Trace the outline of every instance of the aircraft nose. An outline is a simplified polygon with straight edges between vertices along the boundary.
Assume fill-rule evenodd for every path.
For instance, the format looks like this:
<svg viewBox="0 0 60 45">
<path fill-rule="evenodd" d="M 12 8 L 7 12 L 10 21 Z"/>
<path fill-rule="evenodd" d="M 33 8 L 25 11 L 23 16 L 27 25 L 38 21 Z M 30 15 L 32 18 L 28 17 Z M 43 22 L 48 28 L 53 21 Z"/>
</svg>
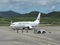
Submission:
<svg viewBox="0 0 60 45">
<path fill-rule="evenodd" d="M 14 29 L 16 27 L 13 25 L 9 25 L 11 26 L 9 27 Z"/>
<path fill-rule="evenodd" d="M 16 27 L 16 25 L 14 24 L 12 25 L 9 26 L 11 27 Z"/>
<path fill-rule="evenodd" d="M 10 27 L 14 27 L 14 25 L 10 25 Z"/>
<path fill-rule="evenodd" d="M 14 26 L 10 25 L 10 29 Z"/>
<path fill-rule="evenodd" d="M 11 28 L 13 25 L 10 25 Z"/>
</svg>

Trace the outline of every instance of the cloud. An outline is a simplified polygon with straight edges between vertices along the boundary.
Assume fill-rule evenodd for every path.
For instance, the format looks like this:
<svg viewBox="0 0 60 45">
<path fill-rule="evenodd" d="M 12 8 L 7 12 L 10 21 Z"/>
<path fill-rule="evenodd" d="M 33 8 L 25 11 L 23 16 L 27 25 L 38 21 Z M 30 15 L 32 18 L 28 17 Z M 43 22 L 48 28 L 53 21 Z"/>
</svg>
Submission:
<svg viewBox="0 0 60 45">
<path fill-rule="evenodd" d="M 0 3 L 7 3 L 11 0 L 0 0 Z"/>
<path fill-rule="evenodd" d="M 59 2 L 60 2 L 60 0 L 32 0 L 34 1 L 30 0 L 0 0 L 0 3 L 11 3 L 9 2 L 16 3 L 17 2 L 18 3 L 22 2 L 23 4 L 23 2 L 28 3 L 28 2 L 33 4 L 42 5 L 50 5 L 55 4 Z"/>
<path fill-rule="evenodd" d="M 33 2 L 37 3 L 42 2 L 47 3 L 54 2 L 60 2 L 60 0 L 32 0 L 34 1 L 30 0 L 0 0 L 0 2 L 7 2 L 12 1 L 21 2 L 19 1 L 26 2 Z M 44 3 L 42 3 L 42 4 L 43 4 Z"/>
<path fill-rule="evenodd" d="M 33 4 L 44 5 L 50 5 L 55 4 L 59 2 L 60 2 L 60 0 L 55 1 L 57 0 L 32 0 L 34 1 L 30 0 L 11 0 L 14 2 L 19 2 L 17 3 L 23 2 L 21 3 L 25 2 L 29 3 L 28 2 Z"/>
<path fill-rule="evenodd" d="M 54 11 L 56 8 L 56 6 L 54 4 L 52 7 L 51 5 L 50 11 Z"/>
<path fill-rule="evenodd" d="M 55 10 L 57 4 L 60 3 L 60 0 L 55 1 L 57 0 L 32 0 L 34 1 L 30 0 L 13 0 L 10 2 L 14 2 L 10 8 L 13 8 L 17 9 L 22 8 L 26 9 L 28 6 L 29 5 L 31 7 L 35 6 L 35 7 L 39 6 L 37 7 L 42 6 L 49 6 L 49 11 Z M 24 7 L 24 5 L 25 5 L 25 6 Z"/>
<path fill-rule="evenodd" d="M 50 2 L 46 0 L 43 0 L 36 2 L 41 5 L 46 5 Z"/>
<path fill-rule="evenodd" d="M 60 0 L 0 0 L 0 10 L 1 8 L 6 7 L 10 9 L 16 9 L 16 10 L 41 10 L 42 7 L 44 7 L 42 10 L 44 11 L 44 8 L 46 9 L 46 11 L 48 12 L 47 10 L 52 11 L 52 10 L 55 10 L 57 7 L 56 5 L 60 6 L 58 4 L 60 4 Z M 46 6 L 47 6 L 47 7 Z M 45 8 L 46 7 L 46 8 Z M 31 9 L 32 8 L 32 9 Z"/>
</svg>

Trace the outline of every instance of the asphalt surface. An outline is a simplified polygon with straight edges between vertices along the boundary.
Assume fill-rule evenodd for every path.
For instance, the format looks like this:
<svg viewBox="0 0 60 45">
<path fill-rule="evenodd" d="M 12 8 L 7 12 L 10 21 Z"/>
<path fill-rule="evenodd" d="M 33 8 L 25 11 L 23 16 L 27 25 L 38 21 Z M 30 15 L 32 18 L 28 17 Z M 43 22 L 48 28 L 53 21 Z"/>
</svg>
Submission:
<svg viewBox="0 0 60 45">
<path fill-rule="evenodd" d="M 29 30 L 27 34 L 26 30 L 24 30 L 23 34 L 21 30 L 20 29 L 18 34 L 15 29 L 15 32 L 14 30 L 10 30 L 8 26 L 0 26 L 0 45 L 60 45 L 60 26 L 49 26 L 39 27 L 39 29 L 45 29 L 46 30 L 46 34 L 34 34 L 34 31 L 32 30 L 33 31 Z"/>
</svg>

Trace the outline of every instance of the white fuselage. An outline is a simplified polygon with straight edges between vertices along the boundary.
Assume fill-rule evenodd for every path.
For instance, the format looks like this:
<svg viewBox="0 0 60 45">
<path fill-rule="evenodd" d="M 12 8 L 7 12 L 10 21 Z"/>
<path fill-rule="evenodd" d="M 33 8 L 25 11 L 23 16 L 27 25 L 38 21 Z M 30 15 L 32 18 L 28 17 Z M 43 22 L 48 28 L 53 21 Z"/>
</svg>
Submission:
<svg viewBox="0 0 60 45">
<path fill-rule="evenodd" d="M 32 21 L 26 22 L 17 22 L 11 23 L 10 28 L 14 29 L 15 30 L 19 30 L 21 28 L 25 29 L 26 28 L 31 29 L 35 26 L 37 26 L 40 22 L 40 12 L 36 20 L 31 22 Z"/>
<path fill-rule="evenodd" d="M 38 23 L 34 21 L 35 22 L 15 22 L 10 25 L 11 28 L 14 29 L 26 28 L 28 27 L 31 28 L 38 25 L 40 23 Z"/>
</svg>

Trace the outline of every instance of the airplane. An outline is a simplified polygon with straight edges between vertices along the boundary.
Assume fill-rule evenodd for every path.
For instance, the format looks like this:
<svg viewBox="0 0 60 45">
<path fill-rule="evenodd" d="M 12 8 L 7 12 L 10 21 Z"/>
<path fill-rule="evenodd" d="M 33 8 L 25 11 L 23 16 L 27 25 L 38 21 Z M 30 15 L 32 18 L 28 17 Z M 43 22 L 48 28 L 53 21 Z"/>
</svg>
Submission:
<svg viewBox="0 0 60 45">
<path fill-rule="evenodd" d="M 22 22 L 12 22 L 14 23 L 11 22 L 10 28 L 14 30 L 19 30 L 20 28 L 25 29 L 25 28 L 29 29 L 33 29 L 32 28 L 39 25 L 40 21 L 40 17 L 41 13 L 39 13 L 36 20 L 34 21 Z"/>
</svg>

